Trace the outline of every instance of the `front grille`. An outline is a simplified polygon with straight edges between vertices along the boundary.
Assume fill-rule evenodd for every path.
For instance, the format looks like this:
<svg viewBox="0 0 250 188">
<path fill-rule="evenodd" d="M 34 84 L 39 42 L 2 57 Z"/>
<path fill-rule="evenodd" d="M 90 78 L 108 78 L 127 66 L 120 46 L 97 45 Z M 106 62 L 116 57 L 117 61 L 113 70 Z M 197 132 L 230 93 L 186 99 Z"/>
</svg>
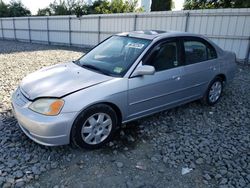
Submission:
<svg viewBox="0 0 250 188">
<path fill-rule="evenodd" d="M 28 103 L 28 99 L 24 96 L 20 90 L 20 88 L 18 88 L 15 93 L 14 96 L 15 102 L 17 105 L 22 107 L 23 106 Z"/>
</svg>

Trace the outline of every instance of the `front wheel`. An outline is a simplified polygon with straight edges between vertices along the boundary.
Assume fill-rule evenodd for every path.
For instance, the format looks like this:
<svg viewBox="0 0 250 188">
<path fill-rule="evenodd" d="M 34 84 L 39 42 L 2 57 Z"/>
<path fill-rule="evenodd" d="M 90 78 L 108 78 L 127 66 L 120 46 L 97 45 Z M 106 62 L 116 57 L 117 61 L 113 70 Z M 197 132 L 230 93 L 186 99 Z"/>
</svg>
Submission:
<svg viewBox="0 0 250 188">
<path fill-rule="evenodd" d="M 76 119 L 72 129 L 71 136 L 71 140 L 78 146 L 82 148 L 87 148 L 91 149 L 98 148 L 102 146 L 106 143 L 112 138 L 117 126 L 117 117 L 115 112 L 110 106 L 103 104 L 99 104 L 101 105 L 96 105 L 89 108 L 83 111 Z"/>
<path fill-rule="evenodd" d="M 213 105 L 218 102 L 222 94 L 223 86 L 223 81 L 220 77 L 216 77 L 215 79 L 210 82 L 212 83 L 210 83 L 205 95 L 203 99 L 205 103 L 209 105 Z"/>
</svg>

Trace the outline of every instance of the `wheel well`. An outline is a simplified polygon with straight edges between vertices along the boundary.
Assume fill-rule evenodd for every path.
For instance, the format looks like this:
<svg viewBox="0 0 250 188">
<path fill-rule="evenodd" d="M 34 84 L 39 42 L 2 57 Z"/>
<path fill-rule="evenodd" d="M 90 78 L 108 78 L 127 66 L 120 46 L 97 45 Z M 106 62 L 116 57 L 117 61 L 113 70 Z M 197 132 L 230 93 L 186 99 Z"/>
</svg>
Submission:
<svg viewBox="0 0 250 188">
<path fill-rule="evenodd" d="M 121 124 L 122 120 L 122 114 L 120 110 L 115 104 L 107 102 L 103 102 L 105 103 L 101 103 L 104 104 L 108 105 L 112 108 L 113 108 L 117 115 L 118 119 L 118 124 Z"/>
<path fill-rule="evenodd" d="M 104 104 L 109 106 L 116 112 L 118 120 L 118 125 L 120 125 L 122 121 L 122 114 L 120 110 L 115 104 L 107 102 L 105 102 L 101 103 L 93 104 L 92 106 L 100 104 Z M 71 143 L 72 130 L 74 129 L 72 129 L 75 123 L 76 119 L 76 117 L 72 125 L 70 133 L 70 141 Z M 88 108 L 91 107 L 90 105 Z M 82 112 L 85 110 L 80 111 Z M 78 115 L 79 117 L 80 112 Z"/>
<path fill-rule="evenodd" d="M 226 82 L 226 76 L 224 74 L 220 74 L 216 76 L 220 78 L 221 78 L 223 82 Z"/>
<path fill-rule="evenodd" d="M 118 123 L 121 123 L 122 121 L 122 114 L 119 108 L 119 106 L 118 108 L 115 104 L 108 102 L 99 102 L 101 103 L 96 103 L 91 105 L 86 108 L 81 110 L 81 111 L 78 115 L 80 114 L 85 110 L 93 106 L 98 105 L 104 104 L 109 106 L 115 111 L 118 118 Z"/>
</svg>

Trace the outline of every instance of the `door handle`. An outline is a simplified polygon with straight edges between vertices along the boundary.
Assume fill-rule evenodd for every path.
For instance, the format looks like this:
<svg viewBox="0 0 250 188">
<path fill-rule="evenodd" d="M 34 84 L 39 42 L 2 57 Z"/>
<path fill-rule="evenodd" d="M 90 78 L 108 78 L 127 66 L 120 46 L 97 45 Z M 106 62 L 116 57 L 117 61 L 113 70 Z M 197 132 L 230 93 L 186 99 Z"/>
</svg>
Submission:
<svg viewBox="0 0 250 188">
<path fill-rule="evenodd" d="M 176 80 L 180 80 L 181 78 L 182 77 L 175 75 L 177 76 L 172 76 L 172 79 Z"/>
<path fill-rule="evenodd" d="M 210 69 L 214 71 L 216 71 L 216 67 L 211 66 Z"/>
</svg>

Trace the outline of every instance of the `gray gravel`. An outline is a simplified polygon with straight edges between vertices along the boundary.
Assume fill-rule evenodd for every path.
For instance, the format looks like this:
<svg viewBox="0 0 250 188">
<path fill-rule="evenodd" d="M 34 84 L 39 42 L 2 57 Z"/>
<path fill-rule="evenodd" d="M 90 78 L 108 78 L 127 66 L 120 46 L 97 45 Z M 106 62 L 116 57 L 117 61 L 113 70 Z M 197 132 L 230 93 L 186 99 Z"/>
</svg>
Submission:
<svg viewBox="0 0 250 188">
<path fill-rule="evenodd" d="M 78 49 L 57 47 L 8 41 L 0 41 L 0 167 L 0 187 L 132 187 L 250 187 L 250 67 L 238 66 L 238 72 L 235 81 L 225 89 L 224 95 L 219 103 L 213 107 L 204 106 L 198 101 L 136 121 L 124 126 L 117 134 L 115 139 L 102 149 L 93 151 L 80 150 L 72 146 L 50 147 L 41 146 L 28 139 L 17 126 L 10 110 L 10 94 L 24 76 L 29 73 L 48 65 L 64 62 L 78 58 L 83 53 Z M 182 168 L 192 169 L 186 175 L 181 174 Z"/>
<path fill-rule="evenodd" d="M 72 158 L 71 150 L 70 146 L 51 148 L 40 146 L 29 140 L 20 130 L 16 124 L 16 120 L 14 119 L 10 110 L 10 96 L 13 91 L 22 78 L 26 75 L 45 66 L 68 61 L 80 56 L 83 52 L 72 51 L 68 51 L 68 49 L 35 44 L 21 43 L 10 41 L 0 41 L 0 119 L 0 186 L 8 187 L 8 185 L 13 185 L 22 186 L 26 183 L 38 178 L 41 173 L 49 171 L 50 169 L 57 168 L 58 162 L 65 161 Z"/>
</svg>

